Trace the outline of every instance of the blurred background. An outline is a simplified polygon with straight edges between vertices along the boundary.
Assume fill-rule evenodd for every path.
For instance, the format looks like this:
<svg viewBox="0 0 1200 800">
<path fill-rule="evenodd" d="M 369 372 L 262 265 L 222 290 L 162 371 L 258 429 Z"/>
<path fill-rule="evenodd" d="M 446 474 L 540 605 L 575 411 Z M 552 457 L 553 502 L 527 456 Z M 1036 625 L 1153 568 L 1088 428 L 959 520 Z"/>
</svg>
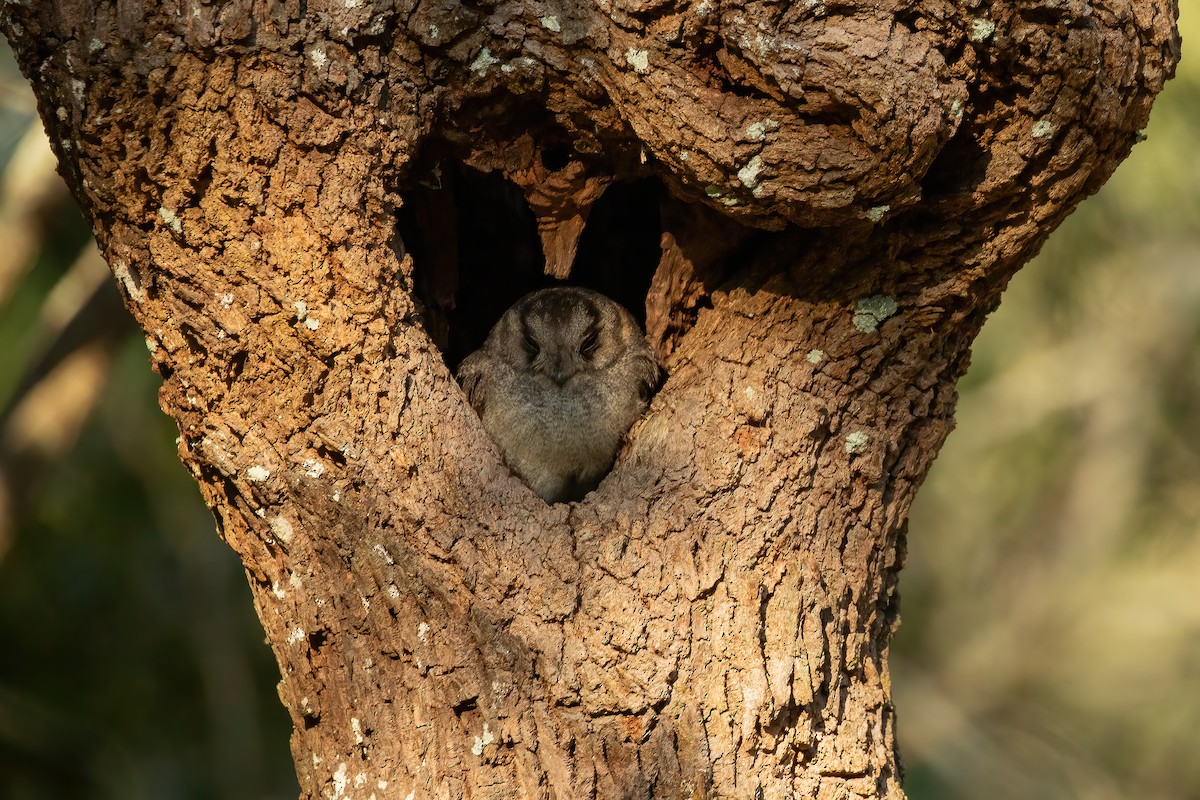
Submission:
<svg viewBox="0 0 1200 800">
<path fill-rule="evenodd" d="M 975 346 L 972 369 L 962 382 L 958 423 L 912 511 L 908 564 L 902 579 L 903 623 L 893 650 L 894 690 L 910 800 L 1200 799 L 1200 62 L 1187 58 L 1155 106 L 1147 136 L 1100 194 L 1086 201 L 1015 280 Z M 0 44 L 0 799 L 93 798 L 132 800 L 294 798 L 298 791 L 288 750 L 289 723 L 274 691 L 278 678 L 237 559 L 219 540 L 197 490 L 175 457 L 173 423 L 160 412 L 142 338 L 124 311 L 83 220 L 57 176 L 28 88 Z M 1184 15 L 1184 39 L 1200 41 L 1199 15 Z"/>
</svg>

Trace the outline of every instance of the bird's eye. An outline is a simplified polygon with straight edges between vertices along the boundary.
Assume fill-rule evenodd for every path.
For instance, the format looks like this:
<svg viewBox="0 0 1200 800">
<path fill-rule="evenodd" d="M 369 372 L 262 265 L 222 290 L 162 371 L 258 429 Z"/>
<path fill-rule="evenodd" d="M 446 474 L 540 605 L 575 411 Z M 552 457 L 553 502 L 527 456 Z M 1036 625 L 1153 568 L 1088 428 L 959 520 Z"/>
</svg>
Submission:
<svg viewBox="0 0 1200 800">
<path fill-rule="evenodd" d="M 587 333 L 580 345 L 580 353 L 589 359 L 594 353 L 598 346 L 598 332 L 593 329 Z"/>
<path fill-rule="evenodd" d="M 523 339 L 523 345 L 525 350 L 531 359 L 537 356 L 540 351 L 540 347 L 538 343 L 528 331 L 525 331 Z"/>
</svg>

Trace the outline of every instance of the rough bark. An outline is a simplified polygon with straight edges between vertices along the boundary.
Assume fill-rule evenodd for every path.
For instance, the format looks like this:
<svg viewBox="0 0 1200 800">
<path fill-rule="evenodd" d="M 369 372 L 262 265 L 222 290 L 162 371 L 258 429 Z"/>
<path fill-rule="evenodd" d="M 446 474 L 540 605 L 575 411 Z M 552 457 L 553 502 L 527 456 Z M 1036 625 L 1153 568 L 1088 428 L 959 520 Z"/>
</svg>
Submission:
<svg viewBox="0 0 1200 800">
<path fill-rule="evenodd" d="M 160 404 L 180 424 L 179 456 L 196 477 L 224 538 L 244 561 L 295 724 L 292 746 L 304 798 L 902 798 L 887 666 L 908 506 L 952 424 L 955 385 L 973 337 L 1008 279 L 1083 196 L 1097 189 L 1128 152 L 1179 55 L 1173 0 L 940 2 L 460 2 L 361 0 L 8 1 L 1 23 L 34 87 L 65 178 L 85 209 L 163 380 Z M 608 183 L 651 178 L 663 183 L 661 258 L 652 278 L 608 263 L 606 280 L 621 286 L 647 280 L 645 320 L 670 374 L 606 482 L 580 504 L 546 506 L 505 470 L 434 343 L 488 325 L 458 303 L 472 284 L 451 241 L 459 208 L 491 201 L 462 182 L 448 199 L 440 177 L 460 165 L 503 176 L 520 188 L 536 220 L 548 273 L 566 274 L 593 201 Z M 393 245 L 405 201 L 425 242 Z M 499 283 L 518 258 L 496 259 Z"/>
</svg>

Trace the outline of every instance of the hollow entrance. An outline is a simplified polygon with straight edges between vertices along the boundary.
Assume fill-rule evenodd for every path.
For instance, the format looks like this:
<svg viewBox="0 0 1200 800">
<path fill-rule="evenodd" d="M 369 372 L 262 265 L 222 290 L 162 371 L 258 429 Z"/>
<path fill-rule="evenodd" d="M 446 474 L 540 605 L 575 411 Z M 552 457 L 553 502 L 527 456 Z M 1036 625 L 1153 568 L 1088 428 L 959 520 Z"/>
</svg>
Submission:
<svg viewBox="0 0 1200 800">
<path fill-rule="evenodd" d="M 426 327 L 452 370 L 482 343 L 490 329 L 508 307 L 528 292 L 554 285 L 576 285 L 597 290 L 627 307 L 644 327 L 646 315 L 646 297 L 661 256 L 661 202 L 665 189 L 655 178 L 613 183 L 595 203 L 589 214 L 568 280 L 562 282 L 547 276 L 536 221 L 519 187 L 497 173 L 484 173 L 449 159 L 437 163 L 402 191 L 405 202 L 397 214 L 397 251 L 413 255 L 415 290 L 424 307 Z"/>
</svg>

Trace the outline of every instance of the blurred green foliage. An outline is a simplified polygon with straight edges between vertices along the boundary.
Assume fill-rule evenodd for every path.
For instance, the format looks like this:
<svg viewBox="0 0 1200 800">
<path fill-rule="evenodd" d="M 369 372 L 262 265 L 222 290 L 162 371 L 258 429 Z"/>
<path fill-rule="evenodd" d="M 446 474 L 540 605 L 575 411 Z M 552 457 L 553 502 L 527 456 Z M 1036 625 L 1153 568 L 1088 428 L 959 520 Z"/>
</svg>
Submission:
<svg viewBox="0 0 1200 800">
<path fill-rule="evenodd" d="M 913 510 L 903 588 L 904 622 L 894 647 L 894 687 L 911 800 L 1200 798 L 1200 766 L 1195 744 L 1200 708 L 1200 404 L 1200 69 L 1186 58 L 1155 108 L 1147 136 L 1100 194 L 1084 203 L 1015 281 L 975 347 L 972 370 L 962 382 L 958 424 Z M 175 459 L 173 424 L 158 411 L 141 338 L 128 318 L 100 316 L 91 337 L 76 340 L 78 359 L 52 360 L 43 377 L 68 401 L 49 429 L 30 423 L 0 449 L 9 484 L 0 496 L 0 798 L 228 798 L 295 797 L 297 790 L 288 749 L 288 721 L 273 690 L 278 677 L 236 558 L 218 539 L 194 484 Z M 61 190 L 37 194 L 27 218 L 0 197 L 0 229 L 39 234 L 19 275 L 0 273 L 0 409 L 21 396 L 23 375 L 66 334 L 56 319 L 115 289 L 79 251 L 88 229 Z M 33 104 L 5 52 L 0 55 L 0 167 L 8 180 L 33 120 Z M 8 416 L 10 427 L 45 412 L 46 400 L 33 396 L 28 416 Z M 1185 8 L 1184 38 L 1200 34 Z"/>
<path fill-rule="evenodd" d="M 15 543 L 0 567 L 0 627 L 6 643 L 0 653 L 0 796 L 11 798 L 294 798 L 297 792 L 287 749 L 289 722 L 272 689 L 278 675 L 254 612 L 238 559 L 214 535 L 212 520 L 173 451 L 174 427 L 155 405 L 155 377 L 147 368 L 141 337 L 129 329 L 96 409 L 69 455 L 51 469 L 32 506 L 21 517 Z"/>
</svg>

